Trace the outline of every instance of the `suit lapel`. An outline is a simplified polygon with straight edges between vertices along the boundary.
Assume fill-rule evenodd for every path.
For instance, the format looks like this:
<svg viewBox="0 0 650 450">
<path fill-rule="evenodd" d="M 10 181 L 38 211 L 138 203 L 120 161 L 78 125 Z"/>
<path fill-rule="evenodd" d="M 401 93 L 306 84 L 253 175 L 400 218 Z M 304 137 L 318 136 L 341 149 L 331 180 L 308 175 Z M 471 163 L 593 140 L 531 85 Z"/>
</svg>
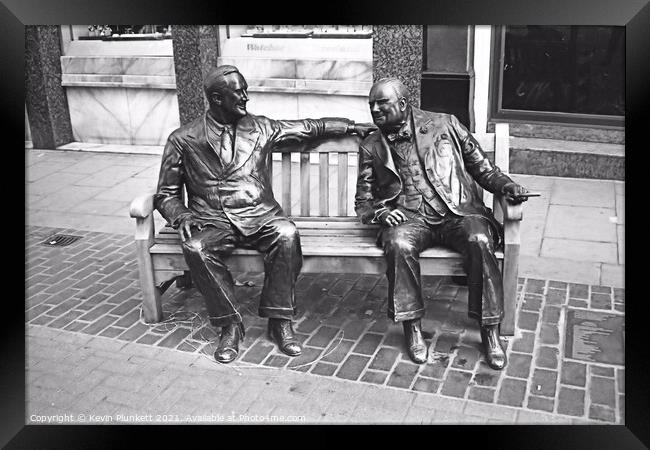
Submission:
<svg viewBox="0 0 650 450">
<path fill-rule="evenodd" d="M 260 135 L 259 131 L 256 127 L 250 115 L 247 115 L 238 121 L 236 128 L 233 159 L 231 163 L 226 169 L 227 173 L 232 173 L 242 167 L 251 156 L 255 148 Z"/>
<path fill-rule="evenodd" d="M 418 154 L 420 157 L 421 161 L 426 162 L 431 148 L 432 138 L 434 132 L 433 128 L 430 124 L 431 120 L 422 110 L 412 107 L 414 131 L 413 132 L 415 136 L 416 146 Z"/>
<path fill-rule="evenodd" d="M 397 178 L 400 179 L 398 172 L 397 172 L 389 145 L 383 133 L 380 133 L 380 139 L 375 146 L 375 150 L 379 157 L 382 161 L 385 167 L 389 170 L 394 173 Z"/>
</svg>

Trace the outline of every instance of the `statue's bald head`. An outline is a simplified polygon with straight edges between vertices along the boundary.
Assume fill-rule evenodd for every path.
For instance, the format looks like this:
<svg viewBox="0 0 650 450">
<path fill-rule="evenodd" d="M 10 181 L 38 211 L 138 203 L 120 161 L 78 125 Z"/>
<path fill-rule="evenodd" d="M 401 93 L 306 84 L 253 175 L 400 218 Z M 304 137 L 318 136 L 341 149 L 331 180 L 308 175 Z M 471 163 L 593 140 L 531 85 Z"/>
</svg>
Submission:
<svg viewBox="0 0 650 450">
<path fill-rule="evenodd" d="M 410 110 L 408 98 L 408 92 L 405 86 L 398 78 L 392 77 L 388 78 L 383 78 L 374 83 L 369 94 L 369 102 L 370 110 L 373 121 L 381 130 L 390 132 L 395 129 L 399 129 L 402 124 L 406 121 Z"/>
<path fill-rule="evenodd" d="M 388 88 L 392 89 L 396 96 L 398 100 L 405 98 L 408 104 L 408 90 L 399 78 L 395 77 L 386 77 L 380 79 L 373 84 L 370 91 L 370 95 L 372 96 L 373 92 L 381 88 Z"/>
</svg>

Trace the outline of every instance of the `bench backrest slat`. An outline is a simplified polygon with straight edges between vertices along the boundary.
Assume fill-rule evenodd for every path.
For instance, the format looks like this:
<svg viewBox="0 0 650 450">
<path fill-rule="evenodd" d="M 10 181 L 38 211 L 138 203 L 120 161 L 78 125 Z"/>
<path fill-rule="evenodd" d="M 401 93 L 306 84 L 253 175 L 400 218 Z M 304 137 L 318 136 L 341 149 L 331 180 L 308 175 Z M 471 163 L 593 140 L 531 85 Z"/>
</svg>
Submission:
<svg viewBox="0 0 650 450">
<path fill-rule="evenodd" d="M 319 215 L 323 217 L 329 216 L 329 153 L 320 153 L 319 156 Z"/>
<path fill-rule="evenodd" d="M 291 215 L 291 153 L 282 153 L 282 169 L 281 173 L 282 179 L 282 198 L 281 205 L 284 211 L 287 215 Z"/>
<path fill-rule="evenodd" d="M 293 211 L 298 212 L 298 206 L 300 216 L 293 216 L 296 219 L 314 217 L 355 217 L 350 196 L 354 196 L 354 186 L 356 182 L 358 148 L 361 139 L 355 136 L 343 136 L 307 142 L 286 144 L 272 151 L 281 155 L 275 163 L 277 184 L 281 189 L 280 203 L 286 214 L 291 216 Z M 493 152 L 495 164 L 506 174 L 509 170 L 509 143 L 508 124 L 496 124 L 495 133 L 481 134 L 474 134 L 482 149 L 489 154 Z M 491 193 L 484 191 L 483 196 L 486 206 L 492 206 L 498 216 L 500 212 Z M 330 177 L 335 178 L 337 187 L 335 196 L 330 197 Z M 299 180 L 292 180 L 292 165 L 299 171 Z M 315 164 L 318 166 L 317 185 L 311 182 L 313 170 L 316 175 Z M 311 212 L 313 198 L 318 200 L 318 211 Z M 292 154 L 300 155 L 292 159 Z"/>
<path fill-rule="evenodd" d="M 301 216 L 310 216 L 310 199 L 311 195 L 310 190 L 310 153 L 300 153 L 300 176 L 301 180 L 300 185 L 300 211 Z"/>
<path fill-rule="evenodd" d="M 348 214 L 347 208 L 348 200 L 348 153 L 339 151 L 338 156 L 338 216 L 347 216 Z"/>
</svg>

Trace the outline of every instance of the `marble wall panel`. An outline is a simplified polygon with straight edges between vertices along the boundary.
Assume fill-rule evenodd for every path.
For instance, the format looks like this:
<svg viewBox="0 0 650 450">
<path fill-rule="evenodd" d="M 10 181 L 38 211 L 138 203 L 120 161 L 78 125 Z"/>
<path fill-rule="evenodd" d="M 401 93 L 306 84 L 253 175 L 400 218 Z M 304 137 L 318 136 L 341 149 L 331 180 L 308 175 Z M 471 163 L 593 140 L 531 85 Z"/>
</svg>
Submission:
<svg viewBox="0 0 650 450">
<path fill-rule="evenodd" d="M 129 111 L 132 143 L 139 145 L 164 145 L 170 133 L 180 126 L 178 102 L 175 91 L 152 89 L 127 89 L 126 94 Z"/>
<path fill-rule="evenodd" d="M 135 145 L 164 145 L 169 133 L 179 126 L 178 107 L 176 92 L 172 90 L 115 88 L 69 87 L 67 90 L 74 140 L 78 142 Z"/>
<path fill-rule="evenodd" d="M 74 139 L 76 141 L 85 142 L 127 144 L 131 144 L 131 128 L 129 116 L 129 108 L 125 88 L 108 88 L 70 87 L 66 89 L 67 93 Z"/>
<path fill-rule="evenodd" d="M 301 79 L 324 80 L 370 81 L 372 81 L 372 61 L 353 60 L 317 59 L 304 59 L 300 60 L 296 60 L 297 78 Z"/>
<path fill-rule="evenodd" d="M 139 57 L 131 56 L 63 56 L 61 59 L 62 74 L 96 74 L 119 75 L 142 75 L 165 76 L 175 76 L 174 72 L 173 57 L 151 57 L 143 56 Z"/>
<path fill-rule="evenodd" d="M 367 96 L 355 96 L 323 95 L 306 94 L 298 96 L 298 113 L 299 117 L 304 118 L 308 117 L 312 118 L 329 117 L 344 117 L 359 122 L 372 122 L 367 100 Z"/>
<path fill-rule="evenodd" d="M 298 95 L 285 93 L 261 92 L 249 92 L 249 101 L 247 105 L 247 110 L 251 113 L 257 115 L 262 115 L 276 120 L 283 119 L 299 119 L 298 112 Z"/>
<path fill-rule="evenodd" d="M 344 117 L 359 122 L 372 122 L 368 107 L 366 96 L 350 96 L 284 93 L 255 92 L 250 94 L 251 99 L 248 104 L 248 111 L 253 114 L 265 116 L 276 120 L 330 117 Z"/>
<path fill-rule="evenodd" d="M 222 65 L 226 64 L 236 66 L 246 79 L 251 78 L 296 78 L 296 60 L 291 59 L 258 58 L 242 57 L 218 57 L 218 65 Z"/>
</svg>

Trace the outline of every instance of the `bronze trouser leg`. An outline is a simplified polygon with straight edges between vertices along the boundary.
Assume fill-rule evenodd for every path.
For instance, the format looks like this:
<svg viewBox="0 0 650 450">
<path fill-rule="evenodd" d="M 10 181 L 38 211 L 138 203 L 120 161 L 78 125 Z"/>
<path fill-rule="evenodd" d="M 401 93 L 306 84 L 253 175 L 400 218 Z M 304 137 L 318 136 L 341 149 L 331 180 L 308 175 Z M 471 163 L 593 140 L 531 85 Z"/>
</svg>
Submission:
<svg viewBox="0 0 650 450">
<path fill-rule="evenodd" d="M 424 314 L 424 304 L 422 298 L 420 273 L 419 254 L 426 248 L 431 246 L 432 236 L 429 226 L 416 219 L 412 219 L 393 227 L 382 227 L 379 236 L 379 241 L 384 251 L 387 264 L 388 291 L 388 317 L 395 321 L 400 321 L 421 318 Z"/>
<path fill-rule="evenodd" d="M 299 233 L 294 223 L 285 218 L 273 220 L 265 225 L 256 233 L 244 239 L 246 245 L 251 246 L 264 254 L 265 276 L 259 307 L 259 313 L 260 317 L 291 319 L 295 313 L 296 302 L 295 297 L 295 284 L 302 266 L 302 256 Z"/>
<path fill-rule="evenodd" d="M 192 278 L 198 290 L 203 295 L 212 325 L 216 327 L 222 327 L 235 323 L 241 323 L 242 319 L 234 292 L 234 282 L 231 274 L 222 258 L 233 251 L 237 242 L 236 231 L 227 224 L 221 227 L 205 226 L 201 232 L 192 227 L 192 237 L 184 242 L 182 246 L 185 259 L 189 267 Z"/>
<path fill-rule="evenodd" d="M 447 219 L 440 225 L 434 228 L 436 241 L 461 253 L 464 258 L 464 266 L 468 276 L 468 316 L 478 319 L 481 325 L 490 325 L 499 324 L 503 318 L 503 298 L 502 277 L 494 251 L 495 236 L 494 231 L 486 218 L 479 216 L 466 216 Z"/>
</svg>

